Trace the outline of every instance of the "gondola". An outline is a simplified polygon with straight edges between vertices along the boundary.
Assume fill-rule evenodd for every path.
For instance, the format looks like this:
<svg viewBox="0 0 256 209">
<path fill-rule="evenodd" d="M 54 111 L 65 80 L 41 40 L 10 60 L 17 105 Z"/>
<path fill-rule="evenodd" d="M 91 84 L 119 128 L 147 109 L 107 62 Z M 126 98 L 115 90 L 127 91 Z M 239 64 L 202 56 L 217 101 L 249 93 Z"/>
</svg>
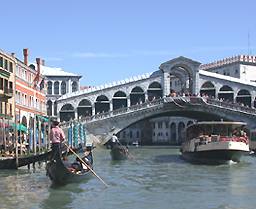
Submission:
<svg viewBox="0 0 256 209">
<path fill-rule="evenodd" d="M 120 145 L 116 145 L 112 147 L 110 153 L 113 161 L 114 160 L 124 160 L 128 159 L 129 155 L 128 149 L 125 147 Z"/>
<path fill-rule="evenodd" d="M 57 153 L 54 153 L 52 159 L 47 163 L 46 168 L 46 175 L 49 176 L 49 177 L 54 185 L 64 185 L 70 183 L 74 183 L 89 180 L 93 174 L 92 173 L 90 170 L 79 172 L 80 173 L 71 172 L 67 165 L 65 165 L 65 164 L 61 158 L 61 156 L 58 151 Z"/>
<path fill-rule="evenodd" d="M 18 164 L 17 166 L 16 157 L 14 156 L 10 156 L 0 157 L 0 169 L 17 169 L 20 167 L 24 166 L 37 162 L 42 161 L 46 161 L 48 160 L 50 155 L 51 155 L 51 151 L 46 151 L 48 152 L 45 152 L 37 154 L 32 154 L 25 156 L 20 156 L 18 159 Z"/>
</svg>

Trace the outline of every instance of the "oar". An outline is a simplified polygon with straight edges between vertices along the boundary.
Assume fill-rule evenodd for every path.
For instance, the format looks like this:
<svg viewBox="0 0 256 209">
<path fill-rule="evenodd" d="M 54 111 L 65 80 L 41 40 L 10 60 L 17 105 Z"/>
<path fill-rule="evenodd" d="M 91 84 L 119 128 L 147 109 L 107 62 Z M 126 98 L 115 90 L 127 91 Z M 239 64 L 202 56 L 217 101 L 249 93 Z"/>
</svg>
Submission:
<svg viewBox="0 0 256 209">
<path fill-rule="evenodd" d="M 84 161 L 83 160 L 76 152 L 65 143 L 64 144 L 77 158 L 78 156 L 78 158 L 84 165 L 88 167 L 91 172 L 103 183 L 107 188 L 108 186 L 95 172 L 88 164 Z"/>
<path fill-rule="evenodd" d="M 117 143 L 125 150 L 127 150 L 128 156 L 129 157 L 131 158 L 129 159 L 135 159 L 135 158 L 124 145 L 123 146 L 119 140 L 117 140 Z"/>
</svg>

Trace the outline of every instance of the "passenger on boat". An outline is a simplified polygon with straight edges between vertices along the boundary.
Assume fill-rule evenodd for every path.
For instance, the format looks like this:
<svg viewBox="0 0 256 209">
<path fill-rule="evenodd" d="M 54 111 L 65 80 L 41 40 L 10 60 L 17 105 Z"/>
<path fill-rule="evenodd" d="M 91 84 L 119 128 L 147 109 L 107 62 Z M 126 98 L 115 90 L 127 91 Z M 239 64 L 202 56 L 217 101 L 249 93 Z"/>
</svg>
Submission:
<svg viewBox="0 0 256 209">
<path fill-rule="evenodd" d="M 65 139 L 65 135 L 63 131 L 59 126 L 59 123 L 61 123 L 57 120 L 53 120 L 52 123 L 52 127 L 50 133 L 50 139 L 52 143 L 52 151 L 53 155 L 58 154 L 56 153 L 60 154 L 61 142 L 63 142 Z"/>
<path fill-rule="evenodd" d="M 91 149 L 91 147 L 86 147 L 86 149 L 83 156 L 81 157 L 82 161 L 77 157 L 75 161 L 71 165 L 70 171 L 78 173 L 79 172 L 84 172 L 89 170 L 89 167 L 92 168 L 93 162 L 92 154 Z M 85 161 L 85 165 L 84 163 Z"/>
</svg>

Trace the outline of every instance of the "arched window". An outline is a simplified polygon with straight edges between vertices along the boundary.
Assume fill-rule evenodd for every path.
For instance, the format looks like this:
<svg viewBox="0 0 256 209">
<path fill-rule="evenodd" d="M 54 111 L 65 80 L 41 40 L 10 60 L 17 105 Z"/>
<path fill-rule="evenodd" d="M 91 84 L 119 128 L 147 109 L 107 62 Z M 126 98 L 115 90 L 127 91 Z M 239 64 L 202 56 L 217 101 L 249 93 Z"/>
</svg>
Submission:
<svg viewBox="0 0 256 209">
<path fill-rule="evenodd" d="M 52 102 L 53 101 L 49 100 L 47 102 L 47 114 L 48 116 L 52 116 Z"/>
<path fill-rule="evenodd" d="M 49 81 L 47 83 L 47 94 L 52 95 L 52 83 L 53 82 Z"/>
<path fill-rule="evenodd" d="M 59 94 L 59 83 L 60 82 L 56 81 L 54 83 L 54 94 L 57 95 Z"/>
<path fill-rule="evenodd" d="M 61 86 L 61 93 L 62 95 L 66 94 L 66 82 L 64 81 L 62 81 Z"/>
<path fill-rule="evenodd" d="M 76 81 L 75 80 L 72 84 L 72 92 L 78 91 L 78 85 Z"/>
</svg>

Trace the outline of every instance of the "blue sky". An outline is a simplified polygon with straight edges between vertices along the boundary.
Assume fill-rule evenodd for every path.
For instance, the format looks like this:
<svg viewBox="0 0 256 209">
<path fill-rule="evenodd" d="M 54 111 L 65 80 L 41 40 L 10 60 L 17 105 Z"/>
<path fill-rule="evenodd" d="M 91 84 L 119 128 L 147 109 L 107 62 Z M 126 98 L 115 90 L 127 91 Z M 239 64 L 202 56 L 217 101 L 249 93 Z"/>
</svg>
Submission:
<svg viewBox="0 0 256 209">
<path fill-rule="evenodd" d="M 184 56 L 205 63 L 239 54 L 251 54 L 256 55 L 256 0 L 179 0 L 175 1 L 169 0 L 95 0 L 76 0 L 72 1 L 62 0 L 47 0 L 41 1 L 29 0 L 15 1 L 1 1 L 1 40 L 0 48 L 9 53 L 15 52 L 18 58 L 23 59 L 22 48 L 29 48 L 29 61 L 33 62 L 37 56 L 45 59 L 47 66 L 60 67 L 67 71 L 82 75 L 81 84 L 94 86 L 107 83 L 150 72 L 157 70 L 161 63 L 179 56 Z"/>
</svg>

